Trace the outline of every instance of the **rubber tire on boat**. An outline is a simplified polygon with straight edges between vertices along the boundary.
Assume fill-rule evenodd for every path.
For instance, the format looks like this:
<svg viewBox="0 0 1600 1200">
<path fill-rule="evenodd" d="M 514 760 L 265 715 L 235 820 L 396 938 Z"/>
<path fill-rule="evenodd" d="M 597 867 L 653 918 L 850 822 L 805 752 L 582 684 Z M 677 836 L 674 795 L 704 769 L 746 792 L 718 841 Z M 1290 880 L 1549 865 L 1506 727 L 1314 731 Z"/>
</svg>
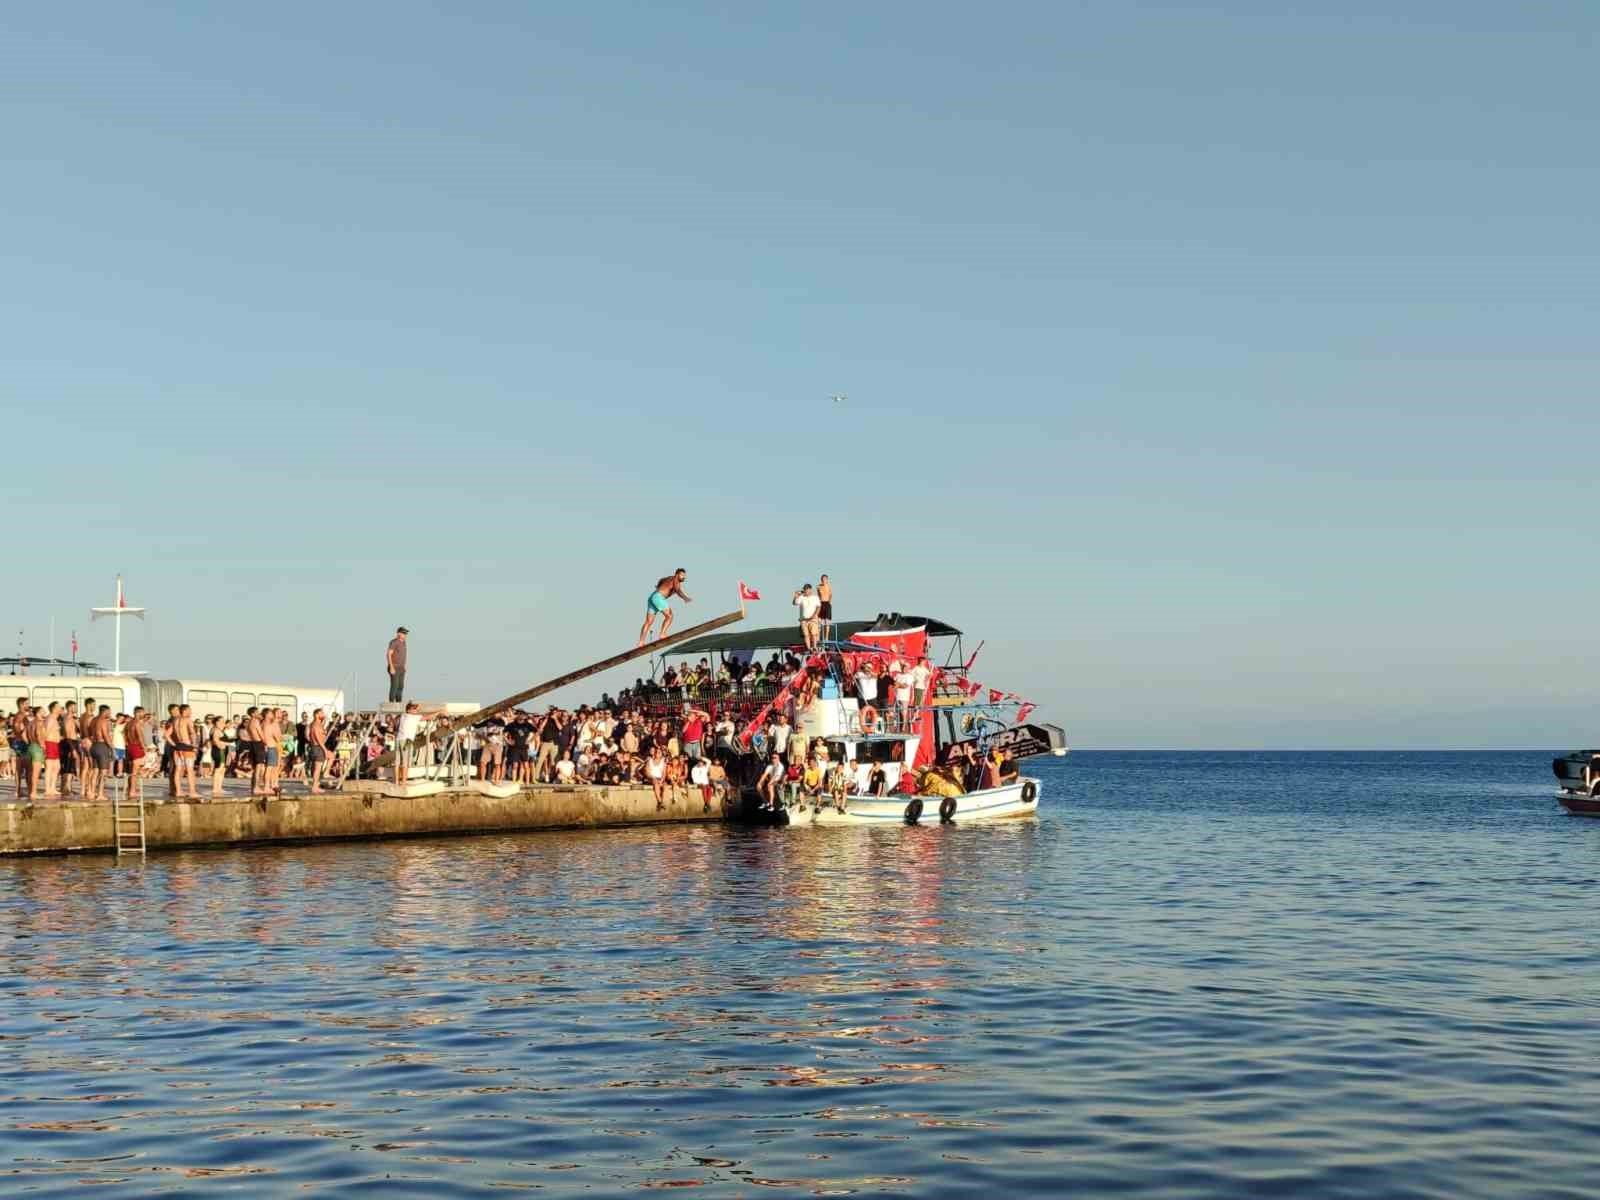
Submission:
<svg viewBox="0 0 1600 1200">
<path fill-rule="evenodd" d="M 918 824 L 923 810 L 923 803 L 921 798 L 913 798 L 907 805 L 904 812 L 905 824 L 914 826 Z"/>
<path fill-rule="evenodd" d="M 953 819 L 958 805 L 955 797 L 945 797 L 940 801 L 939 814 L 941 824 L 946 825 L 953 823 Z"/>
<path fill-rule="evenodd" d="M 1021 799 L 1024 804 L 1032 804 L 1036 802 L 1037 794 L 1037 785 L 1031 780 L 1025 783 L 1021 795 Z"/>
</svg>

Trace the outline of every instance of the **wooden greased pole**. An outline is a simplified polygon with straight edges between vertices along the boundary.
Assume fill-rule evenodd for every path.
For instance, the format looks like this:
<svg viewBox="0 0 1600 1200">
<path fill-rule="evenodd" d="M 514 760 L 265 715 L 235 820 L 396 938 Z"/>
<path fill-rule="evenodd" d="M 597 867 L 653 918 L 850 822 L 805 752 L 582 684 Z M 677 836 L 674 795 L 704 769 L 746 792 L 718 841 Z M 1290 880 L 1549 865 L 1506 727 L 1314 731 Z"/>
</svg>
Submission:
<svg viewBox="0 0 1600 1200">
<path fill-rule="evenodd" d="M 481 722 L 499 713 L 602 672 L 654 653 L 663 648 L 724 627 L 742 620 L 747 614 L 741 609 L 584 667 L 532 687 L 433 729 L 409 743 L 414 747 L 422 747 L 447 738 L 459 731 Z M 389 750 L 370 764 L 371 768 L 380 768 L 392 764 L 394 752 Z"/>
</svg>

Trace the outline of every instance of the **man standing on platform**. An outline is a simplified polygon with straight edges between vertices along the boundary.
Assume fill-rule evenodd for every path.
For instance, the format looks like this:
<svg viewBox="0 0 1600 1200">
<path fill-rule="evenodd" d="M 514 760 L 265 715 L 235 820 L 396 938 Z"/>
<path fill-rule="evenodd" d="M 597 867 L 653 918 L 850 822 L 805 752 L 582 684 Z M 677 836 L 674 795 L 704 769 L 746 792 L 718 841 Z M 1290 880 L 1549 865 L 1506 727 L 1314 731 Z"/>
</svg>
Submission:
<svg viewBox="0 0 1600 1200">
<path fill-rule="evenodd" d="M 386 665 L 389 678 L 389 688 L 388 701 L 397 703 L 403 700 L 407 655 L 407 637 L 409 630 L 403 626 L 399 626 L 395 636 L 388 645 L 386 653 Z"/>
<path fill-rule="evenodd" d="M 821 638 L 819 613 L 822 603 L 814 593 L 812 585 L 808 582 L 794 594 L 792 602 L 799 610 L 799 625 L 807 652 L 817 650 Z"/>
<path fill-rule="evenodd" d="M 830 579 L 827 574 L 823 574 L 818 578 L 817 597 L 819 601 L 819 611 L 818 615 L 821 625 L 821 632 L 824 639 L 833 640 L 833 625 L 834 621 L 833 604 L 833 593 Z"/>
</svg>

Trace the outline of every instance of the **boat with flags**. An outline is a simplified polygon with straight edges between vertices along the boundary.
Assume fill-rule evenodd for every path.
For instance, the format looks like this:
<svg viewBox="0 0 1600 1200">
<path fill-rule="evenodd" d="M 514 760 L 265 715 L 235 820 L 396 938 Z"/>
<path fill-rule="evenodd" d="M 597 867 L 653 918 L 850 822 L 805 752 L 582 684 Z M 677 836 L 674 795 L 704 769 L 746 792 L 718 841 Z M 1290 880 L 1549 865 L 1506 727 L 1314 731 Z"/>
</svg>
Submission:
<svg viewBox="0 0 1600 1200">
<path fill-rule="evenodd" d="M 1059 726 L 1028 721 L 1035 706 L 1018 695 L 977 682 L 970 672 L 983 645 L 967 657 L 961 630 L 939 619 L 882 612 L 874 620 L 833 623 L 815 648 L 806 649 L 793 626 L 719 633 L 681 643 L 662 655 L 655 679 L 638 687 L 672 709 L 692 704 L 736 731 L 729 747 L 731 795 L 727 816 L 748 823 L 786 825 L 956 824 L 1032 816 L 1041 801 L 1041 781 L 1022 775 L 1019 764 L 1032 756 L 1067 754 L 1066 736 Z M 781 716 L 778 734 L 770 739 L 766 729 Z M 782 779 L 771 765 L 777 752 Z"/>
</svg>

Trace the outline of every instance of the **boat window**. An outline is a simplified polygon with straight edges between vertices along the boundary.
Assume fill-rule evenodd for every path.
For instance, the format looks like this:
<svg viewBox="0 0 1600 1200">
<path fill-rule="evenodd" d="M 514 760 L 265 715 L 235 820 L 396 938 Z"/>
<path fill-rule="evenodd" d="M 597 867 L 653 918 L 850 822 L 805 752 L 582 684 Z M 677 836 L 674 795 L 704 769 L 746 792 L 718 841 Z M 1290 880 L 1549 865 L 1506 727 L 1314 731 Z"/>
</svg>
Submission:
<svg viewBox="0 0 1600 1200">
<path fill-rule="evenodd" d="M 32 703 L 37 706 L 47 707 L 50 702 L 57 701 L 63 703 L 77 700 L 77 691 L 76 687 L 49 686 L 41 685 L 33 688 Z"/>
<path fill-rule="evenodd" d="M 846 745 L 843 741 L 830 741 L 825 742 L 830 762 L 836 764 L 849 758 Z"/>
<path fill-rule="evenodd" d="M 28 697 L 28 688 L 24 685 L 0 684 L 0 705 L 3 705 L 3 715 L 9 717 L 15 712 L 17 700 Z"/>
<path fill-rule="evenodd" d="M 193 711 L 193 715 L 198 721 L 213 716 L 228 717 L 228 696 L 225 691 L 215 690 L 191 689 L 188 692 L 188 701 Z"/>
<path fill-rule="evenodd" d="M 289 694 L 280 694 L 260 693 L 259 704 L 264 707 L 273 707 L 286 709 L 293 716 L 297 715 L 295 695 Z"/>
<path fill-rule="evenodd" d="M 256 706 L 256 696 L 252 693 L 233 692 L 230 697 L 231 718 L 241 718 L 245 716 L 249 708 Z"/>
<path fill-rule="evenodd" d="M 857 762 L 884 763 L 902 761 L 904 752 L 896 752 L 901 743 L 894 740 L 876 740 L 857 743 Z"/>
</svg>

